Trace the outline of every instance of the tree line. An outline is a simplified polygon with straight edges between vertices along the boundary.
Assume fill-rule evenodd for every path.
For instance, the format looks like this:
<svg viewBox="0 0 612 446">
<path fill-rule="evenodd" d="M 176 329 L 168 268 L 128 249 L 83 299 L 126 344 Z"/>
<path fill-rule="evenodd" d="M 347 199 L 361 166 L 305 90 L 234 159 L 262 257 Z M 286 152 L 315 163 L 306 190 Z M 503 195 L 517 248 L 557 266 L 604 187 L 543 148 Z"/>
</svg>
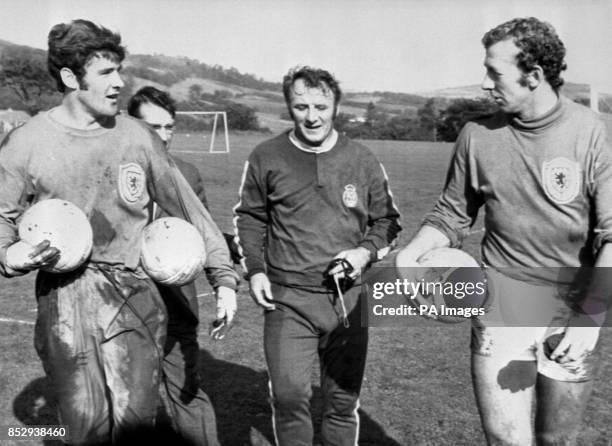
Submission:
<svg viewBox="0 0 612 446">
<path fill-rule="evenodd" d="M 498 108 L 486 98 L 445 100 L 440 98 L 427 99 L 420 96 L 403 93 L 385 92 L 374 92 L 375 96 L 380 97 L 385 107 L 370 102 L 365 109 L 364 116 L 342 113 L 337 116 L 335 124 L 338 130 L 353 138 L 360 139 L 415 140 L 432 141 L 454 141 L 466 122 L 491 114 Z M 46 52 L 25 46 L 7 45 L 2 48 L 0 59 L 0 108 L 5 109 L 9 108 L 25 110 L 31 115 L 50 108 L 60 103 L 62 97 L 47 70 Z M 125 86 L 120 105 L 124 109 L 127 100 L 135 91 L 134 77 L 138 77 L 167 86 L 191 77 L 210 79 L 238 86 L 260 90 L 262 96 L 266 96 L 267 92 L 261 90 L 280 91 L 281 87 L 279 83 L 266 82 L 250 74 L 243 74 L 234 68 L 226 69 L 217 65 L 211 66 L 191 59 L 154 55 L 133 55 L 128 59 L 124 73 Z M 256 109 L 237 102 L 234 94 L 226 90 L 218 90 L 213 93 L 205 93 L 199 85 L 195 84 L 190 87 L 188 99 L 178 104 L 179 109 L 199 111 L 227 111 L 229 129 L 265 131 L 257 119 Z M 210 120 L 181 115 L 177 123 L 178 129 L 185 131 L 210 130 Z M 599 104 L 601 112 L 612 113 L 612 106 L 602 99 Z M 364 104 L 347 98 L 343 104 L 361 108 Z M 579 98 L 575 101 L 589 106 L 589 98 Z M 282 100 L 278 96 L 270 94 L 269 100 Z M 418 106 L 416 113 L 406 105 Z M 288 114 L 283 113 L 280 118 L 289 119 Z M 394 106 L 391 114 L 389 104 Z"/>
<path fill-rule="evenodd" d="M 416 115 L 407 113 L 396 115 L 392 115 L 384 111 L 371 102 L 367 105 L 364 118 L 360 120 L 356 115 L 340 113 L 336 120 L 336 128 L 352 138 L 364 139 L 435 141 L 454 142 L 461 130 L 468 121 L 473 121 L 491 115 L 499 109 L 494 102 L 487 98 L 478 98 L 474 99 L 460 98 L 449 101 L 444 101 L 438 98 L 430 98 L 417 110 Z M 612 106 L 603 99 L 599 100 L 599 109 L 601 113 L 612 113 Z M 590 100 L 586 98 L 578 98 L 574 101 L 586 106 L 590 106 Z"/>
<path fill-rule="evenodd" d="M 364 117 L 360 119 L 356 115 L 340 113 L 336 120 L 336 128 L 351 138 L 362 139 L 406 140 L 421 141 L 455 141 L 460 131 L 467 122 L 476 119 L 489 115 L 497 110 L 496 104 L 486 98 L 470 99 L 456 99 L 449 102 L 434 98 L 429 98 L 415 113 L 404 113 L 396 115 L 392 115 L 379 108 L 372 101 L 367 105 Z"/>
<path fill-rule="evenodd" d="M 33 115 L 57 105 L 61 102 L 62 96 L 57 90 L 55 82 L 48 72 L 46 51 L 23 46 L 11 45 L 3 48 L 0 58 L 0 109 L 15 109 L 24 110 Z M 226 81 L 231 78 L 235 84 L 245 86 L 270 87 L 269 83 L 258 80 L 250 75 L 242 75 L 234 69 L 227 70 L 220 67 L 211 67 L 188 60 L 184 63 L 194 66 L 193 70 L 177 69 L 175 74 L 161 73 L 154 71 L 155 67 L 162 65 L 166 67 L 176 58 L 169 58 L 166 63 L 160 63 L 158 59 L 165 61 L 161 56 L 135 56 L 140 60 L 152 63 L 147 69 L 131 66 L 125 69 L 123 94 L 120 99 L 120 108 L 125 109 L 128 98 L 135 92 L 134 77 L 149 73 L 145 78 L 168 86 L 182 77 L 193 76 L 196 71 L 201 74 L 209 71 L 216 74 L 217 79 Z M 180 110 L 219 110 L 226 111 L 228 119 L 228 127 L 233 130 L 249 130 L 266 131 L 259 124 L 255 109 L 230 100 L 233 95 L 229 92 L 221 90 L 212 95 L 204 94 L 198 85 L 192 85 L 189 94 L 189 99 L 178 104 Z M 180 115 L 178 125 L 179 130 L 192 131 L 209 129 L 210 125 L 207 121 Z"/>
<path fill-rule="evenodd" d="M 189 111 L 225 111 L 227 115 L 227 124 L 229 129 L 238 130 L 268 131 L 270 130 L 261 126 L 256 113 L 256 109 L 237 102 L 233 101 L 234 95 L 230 91 L 224 90 L 216 90 L 213 94 L 204 92 L 201 86 L 197 84 L 192 84 L 189 88 L 188 99 L 177 104 L 178 110 Z M 194 132 L 211 130 L 212 126 L 211 120 L 191 115 L 178 115 L 176 122 L 178 131 L 187 131 Z"/>
</svg>

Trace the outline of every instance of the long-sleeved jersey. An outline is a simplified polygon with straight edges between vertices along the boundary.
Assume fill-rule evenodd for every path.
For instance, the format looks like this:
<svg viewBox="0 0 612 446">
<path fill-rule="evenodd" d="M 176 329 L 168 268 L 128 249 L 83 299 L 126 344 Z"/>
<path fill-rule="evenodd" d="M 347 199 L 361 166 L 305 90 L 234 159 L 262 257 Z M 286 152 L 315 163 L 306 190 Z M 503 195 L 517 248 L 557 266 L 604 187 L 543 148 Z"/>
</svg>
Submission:
<svg viewBox="0 0 612 446">
<path fill-rule="evenodd" d="M 181 329 L 187 325 L 197 324 L 199 320 L 199 311 L 196 286 L 195 281 L 179 287 L 170 287 L 157 284 L 160 292 L 168 310 L 169 322 L 168 327 L 169 339 L 172 333 L 177 326 Z M 203 205 L 208 209 L 206 196 L 202 178 L 197 168 L 192 164 L 172 155 L 171 157 L 175 164 Z M 160 212 L 153 217 L 158 218 L 168 216 L 165 213 Z"/>
<path fill-rule="evenodd" d="M 367 148 L 341 135 L 332 150 L 320 153 L 307 152 L 296 147 L 285 133 L 256 147 L 246 163 L 240 190 L 240 201 L 235 209 L 235 221 L 239 244 L 244 258 L 243 266 L 248 277 L 258 272 L 266 272 L 271 281 L 290 286 L 312 288 L 323 288 L 323 274 L 331 259 L 341 251 L 359 246 L 367 248 L 375 259 L 378 251 L 389 246 L 401 228 L 398 223 L 399 213 L 394 205 L 384 168 Z"/>
<path fill-rule="evenodd" d="M 204 184 L 201 176 L 197 168 L 192 164 L 183 160 L 179 157 L 171 156 L 171 158 L 174 162 L 197 196 L 201 203 L 208 209 L 208 204 Z"/>
<path fill-rule="evenodd" d="M 480 206 L 485 208 L 485 234 L 482 243 L 482 255 L 485 262 L 496 268 L 521 268 L 520 278 L 553 283 L 556 278 L 548 276 L 553 270 L 539 267 L 573 267 L 593 265 L 597 249 L 612 237 L 612 151 L 606 140 L 605 127 L 590 110 L 561 97 L 554 108 L 543 116 L 528 122 L 499 113 L 489 118 L 467 124 L 459 136 L 442 195 L 432 211 L 425 217 L 424 224 L 436 227 L 450 239 L 452 246 L 458 246 L 475 220 Z"/>
<path fill-rule="evenodd" d="M 151 201 L 155 202 L 170 215 L 184 218 L 194 224 L 203 236 L 207 249 L 206 271 L 210 282 L 215 287 L 223 285 L 236 288 L 237 277 L 231 266 L 226 245 L 220 231 L 165 151 L 162 144 L 146 126 L 131 118 L 117 115 L 112 126 L 86 131 L 67 127 L 54 120 L 52 110 L 39 114 L 20 128 L 7 135 L 0 150 L 0 273 L 7 276 L 19 274 L 6 267 L 6 249 L 17 240 L 16 226 L 25 204 L 52 198 L 59 198 L 70 201 L 82 209 L 88 217 L 93 228 L 94 240 L 90 261 L 135 271 L 139 268 L 141 230 L 150 221 Z"/>
</svg>

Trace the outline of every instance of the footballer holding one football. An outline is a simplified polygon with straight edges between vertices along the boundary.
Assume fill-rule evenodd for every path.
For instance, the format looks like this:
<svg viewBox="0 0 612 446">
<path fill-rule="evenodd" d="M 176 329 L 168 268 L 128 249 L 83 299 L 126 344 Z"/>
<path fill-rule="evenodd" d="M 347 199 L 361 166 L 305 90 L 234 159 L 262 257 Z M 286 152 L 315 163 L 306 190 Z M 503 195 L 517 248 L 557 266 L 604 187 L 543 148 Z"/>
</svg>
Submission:
<svg viewBox="0 0 612 446">
<path fill-rule="evenodd" d="M 250 284 L 251 297 L 265 310 L 264 349 L 269 374 L 275 439 L 280 446 L 312 445 L 313 433 L 310 408 L 312 368 L 318 354 L 320 361 L 323 398 L 322 440 L 324 444 L 353 445 L 357 443 L 359 422 L 357 410 L 367 351 L 367 327 L 362 327 L 360 318 L 361 290 L 357 284 L 360 273 L 394 241 L 400 229 L 398 212 L 394 204 L 384 169 L 368 149 L 340 134 L 333 128 L 342 94 L 337 80 L 326 70 L 298 66 L 283 78 L 284 97 L 295 128 L 255 147 L 247 161 L 240 190 L 240 203 L 235 207 L 238 244 L 244 257 L 243 266 Z"/>
<path fill-rule="evenodd" d="M 157 424 L 170 422 L 171 428 L 182 436 L 197 445 L 213 446 L 218 444 L 215 415 L 210 399 L 200 387 L 200 378 L 198 372 L 198 359 L 199 347 L 197 338 L 199 319 L 199 311 L 196 288 L 194 282 L 180 287 L 157 285 L 168 312 L 168 324 L 164 352 L 162 386 L 162 403 L 166 414 L 158 419 Z M 158 134 L 167 150 L 171 142 L 175 126 L 176 106 L 169 94 L 152 86 L 147 86 L 138 90 L 130 99 L 127 106 L 128 114 L 145 122 Z M 172 159 L 204 206 L 208 207 L 201 175 L 195 166 L 172 155 Z M 211 332 L 215 338 L 222 338 L 227 327 L 219 327 Z"/>
<path fill-rule="evenodd" d="M 5 137 L 0 152 L 0 273 L 9 277 L 39 269 L 58 256 L 57 250 L 44 242 L 32 248 L 32 256 L 19 256 L 13 247 L 18 244 L 15 224 L 24 209 L 24 196 L 34 203 L 51 198 L 60 198 L 72 202 L 86 213 L 93 229 L 93 248 L 89 260 L 81 267 L 69 273 L 55 274 L 40 270 L 37 277 L 36 293 L 38 312 L 35 333 L 35 345 L 57 400 L 60 423 L 68 426 L 70 444 L 134 443 L 134 437 L 153 428 L 158 403 L 167 313 L 156 286 L 139 265 L 141 231 L 151 219 L 152 201 L 170 215 L 190 220 L 203 236 L 207 250 L 207 274 L 217 293 L 219 310 L 230 319 L 235 310 L 236 275 L 231 266 L 226 245 L 218 228 L 167 154 L 162 142 L 148 126 L 132 118 L 118 116 L 118 96 L 123 85 L 120 71 L 125 52 L 119 35 L 83 19 L 52 27 L 48 37 L 48 63 L 50 72 L 63 96 L 61 105 L 38 115 Z"/>
<path fill-rule="evenodd" d="M 534 438 L 531 425 L 533 406 L 535 410 L 535 442 L 544 445 L 574 444 L 584 408 L 592 387 L 594 352 L 600 328 L 585 326 L 583 314 L 555 297 L 560 283 L 553 267 L 612 267 L 612 172 L 612 155 L 604 127 L 593 112 L 560 95 L 565 48 L 552 26 L 535 18 L 519 18 L 504 23 L 487 32 L 482 39 L 486 52 L 484 63 L 486 72 L 482 85 L 501 109 L 493 115 L 467 124 L 458 137 L 443 193 L 418 232 L 396 258 L 398 266 L 413 265 L 422 254 L 436 247 L 459 245 L 476 218 L 479 208 L 485 207 L 485 233 L 482 243 L 482 259 L 488 266 L 489 281 L 494 291 L 494 302 L 490 312 L 473 320 L 472 335 L 472 375 L 477 404 L 488 443 L 496 445 L 531 445 Z M 504 318 L 503 307 L 527 313 L 541 303 L 541 299 L 548 299 L 554 309 L 542 326 L 521 327 L 521 319 L 511 326 L 496 323 Z M 560 343 L 552 347 L 546 340 L 560 334 Z"/>
</svg>

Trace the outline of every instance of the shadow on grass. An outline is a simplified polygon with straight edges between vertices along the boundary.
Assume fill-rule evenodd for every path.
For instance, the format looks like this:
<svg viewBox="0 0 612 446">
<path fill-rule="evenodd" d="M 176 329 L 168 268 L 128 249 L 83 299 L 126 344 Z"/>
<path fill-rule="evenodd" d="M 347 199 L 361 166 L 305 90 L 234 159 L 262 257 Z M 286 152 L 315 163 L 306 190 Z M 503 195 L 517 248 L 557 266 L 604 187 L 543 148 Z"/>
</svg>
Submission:
<svg viewBox="0 0 612 446">
<path fill-rule="evenodd" d="M 30 382 L 15 398 L 13 402 L 13 411 L 16 418 L 26 426 L 47 425 L 59 425 L 52 389 L 46 377 L 41 377 Z M 62 442 L 55 440 L 45 440 L 41 443 L 46 446 L 56 446 L 63 445 Z"/>
<path fill-rule="evenodd" d="M 266 446 L 275 444 L 271 423 L 271 409 L 269 403 L 268 376 L 265 370 L 257 370 L 234 363 L 217 359 L 205 350 L 200 350 L 200 364 L 201 387 L 211 399 L 216 413 L 219 440 L 223 446 Z M 365 412 L 360 409 L 360 446 L 401 446 L 396 441 L 386 435 L 382 427 Z M 312 407 L 315 432 L 315 445 L 320 441 L 319 434 L 322 415 L 321 394 L 320 387 L 314 385 Z"/>
<path fill-rule="evenodd" d="M 201 386 L 211 399 L 216 413 L 219 438 L 222 446 L 266 446 L 275 444 L 271 424 L 271 410 L 269 405 L 268 376 L 265 370 L 258 371 L 248 367 L 214 358 L 209 352 L 200 349 L 200 360 L 199 369 L 202 381 Z M 41 377 L 32 381 L 18 394 L 13 402 L 13 411 L 16 418 L 26 426 L 45 425 L 59 425 L 53 398 L 53 392 L 46 377 Z M 365 412 L 360 409 L 360 446 L 401 446 L 397 442 L 387 436 L 381 426 Z M 322 417 L 321 392 L 319 386 L 314 386 L 312 407 L 315 431 L 315 445 L 320 440 L 318 436 Z M 56 446 L 64 444 L 57 441 L 46 440 L 42 443 L 46 446 Z"/>
</svg>

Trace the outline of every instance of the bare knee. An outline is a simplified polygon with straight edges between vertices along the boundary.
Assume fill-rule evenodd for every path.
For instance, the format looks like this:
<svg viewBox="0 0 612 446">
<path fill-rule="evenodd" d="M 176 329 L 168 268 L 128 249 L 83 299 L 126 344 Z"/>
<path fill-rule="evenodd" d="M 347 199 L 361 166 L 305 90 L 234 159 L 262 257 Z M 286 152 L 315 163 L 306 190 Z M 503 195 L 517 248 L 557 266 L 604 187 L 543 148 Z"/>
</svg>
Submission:
<svg viewBox="0 0 612 446">
<path fill-rule="evenodd" d="M 540 375 L 538 379 L 538 390 L 537 409 L 535 421 L 536 440 L 538 445 L 571 445 L 575 444 L 588 398 L 592 389 L 592 381 L 582 382 L 569 382 L 559 381 Z"/>
</svg>

